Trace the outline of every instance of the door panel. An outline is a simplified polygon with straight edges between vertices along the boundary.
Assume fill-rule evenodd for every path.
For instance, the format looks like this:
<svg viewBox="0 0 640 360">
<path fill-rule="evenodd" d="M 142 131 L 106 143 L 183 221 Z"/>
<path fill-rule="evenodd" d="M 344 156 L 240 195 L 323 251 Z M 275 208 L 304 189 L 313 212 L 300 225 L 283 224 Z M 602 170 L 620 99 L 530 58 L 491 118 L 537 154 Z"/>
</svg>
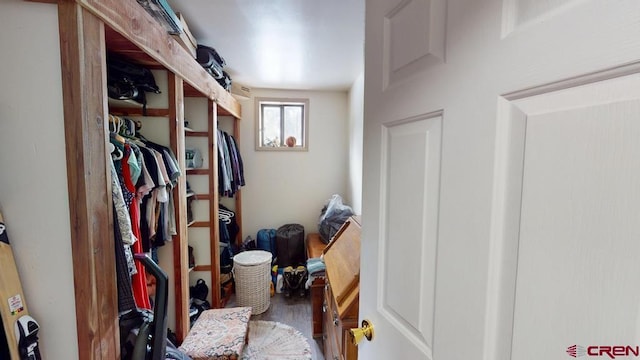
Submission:
<svg viewBox="0 0 640 360">
<path fill-rule="evenodd" d="M 435 277 L 436 263 L 440 164 L 441 130 L 442 118 L 439 112 L 407 120 L 385 124 L 383 133 L 386 140 L 383 146 L 383 158 L 384 190 L 382 194 L 382 208 L 388 210 L 382 216 L 381 229 L 380 254 L 382 267 L 378 268 L 381 292 L 377 302 L 381 312 L 394 328 L 404 334 L 425 354 L 430 354 L 433 343 L 433 320 L 435 300 Z M 410 226 L 418 223 L 425 223 L 422 227 Z"/>
<path fill-rule="evenodd" d="M 446 2 L 442 0 L 403 0 L 383 17 L 384 31 L 384 63 L 383 72 L 385 88 L 411 76 L 411 75 L 423 70 L 431 64 L 445 62 L 445 48 Z"/>
<path fill-rule="evenodd" d="M 584 0 L 548 0 L 544 1 L 536 0 L 505 0 L 504 5 L 505 35 L 518 27 L 521 27 L 533 22 L 547 19 L 552 17 L 557 13 L 564 11 L 569 11 L 570 6 L 576 6 Z"/>
<path fill-rule="evenodd" d="M 640 148 L 637 144 L 640 124 L 640 75 L 623 75 L 618 71 L 606 71 L 554 85 L 562 90 L 544 92 L 544 88 L 528 90 L 530 95 L 502 103 L 501 129 L 496 152 L 496 189 L 494 203 L 494 240 L 491 255 L 492 270 L 489 282 L 489 305 L 487 328 L 487 358 L 506 359 L 556 358 L 572 344 L 633 344 L 637 323 L 636 314 L 640 291 L 628 285 L 640 280 L 640 272 L 635 256 L 640 248 L 635 240 L 640 232 L 632 225 L 640 209 L 639 192 L 636 188 L 640 166 Z M 615 76 L 607 81 L 598 79 Z"/>
<path fill-rule="evenodd" d="M 513 350 L 512 359 L 533 359 L 557 357 L 564 354 L 558 351 L 578 342 L 584 344 L 632 344 L 637 337 L 637 314 L 640 301 L 640 288 L 628 285 L 640 283 L 640 269 L 637 256 L 640 252 L 640 227 L 632 225 L 640 213 L 640 141 L 640 99 L 636 101 L 586 107 L 528 117 L 527 123 L 522 202 L 515 303 Z"/>
</svg>

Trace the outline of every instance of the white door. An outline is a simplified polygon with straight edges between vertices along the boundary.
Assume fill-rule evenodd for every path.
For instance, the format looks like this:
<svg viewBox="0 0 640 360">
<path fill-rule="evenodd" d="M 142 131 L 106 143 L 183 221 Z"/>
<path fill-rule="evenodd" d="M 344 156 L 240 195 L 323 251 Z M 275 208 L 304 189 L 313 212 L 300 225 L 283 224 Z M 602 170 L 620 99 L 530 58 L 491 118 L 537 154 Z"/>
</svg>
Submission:
<svg viewBox="0 0 640 360">
<path fill-rule="evenodd" d="M 386 359 L 487 360 L 515 359 L 636 358 L 640 339 L 640 0 L 370 0 L 366 4 L 363 216 L 360 319 L 370 319 L 376 329 L 374 339 L 359 345 L 360 360 Z"/>
</svg>

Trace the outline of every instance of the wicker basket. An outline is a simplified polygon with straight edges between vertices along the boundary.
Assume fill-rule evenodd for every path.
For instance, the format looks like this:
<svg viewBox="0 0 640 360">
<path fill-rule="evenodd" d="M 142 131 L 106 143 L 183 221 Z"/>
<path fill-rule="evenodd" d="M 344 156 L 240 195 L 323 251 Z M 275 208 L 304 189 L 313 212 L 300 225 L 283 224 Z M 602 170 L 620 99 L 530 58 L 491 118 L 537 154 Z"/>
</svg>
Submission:
<svg viewBox="0 0 640 360">
<path fill-rule="evenodd" d="M 244 251 L 234 256 L 234 273 L 236 288 L 236 300 L 237 306 L 252 308 L 252 314 L 260 314 L 266 311 L 270 305 L 270 296 L 271 268 L 272 254 L 269 252 L 260 250 Z"/>
</svg>

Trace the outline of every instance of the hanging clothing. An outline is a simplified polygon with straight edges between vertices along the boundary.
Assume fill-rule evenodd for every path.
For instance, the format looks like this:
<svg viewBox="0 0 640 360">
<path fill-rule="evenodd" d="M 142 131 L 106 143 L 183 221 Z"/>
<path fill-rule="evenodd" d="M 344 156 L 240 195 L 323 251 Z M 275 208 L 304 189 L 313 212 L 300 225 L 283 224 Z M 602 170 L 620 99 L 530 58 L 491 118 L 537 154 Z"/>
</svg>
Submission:
<svg viewBox="0 0 640 360">
<path fill-rule="evenodd" d="M 228 161 L 228 152 L 225 151 L 226 145 L 222 131 L 218 130 L 217 134 L 218 154 L 218 161 L 219 183 L 219 193 L 222 195 L 228 194 L 231 190 L 231 175 L 228 169 L 227 163 Z"/>
<path fill-rule="evenodd" d="M 135 237 L 140 238 L 139 223 L 139 211 L 138 202 L 135 197 L 136 191 L 130 175 L 131 173 L 128 159 L 131 153 L 131 149 L 129 145 L 125 144 L 124 149 L 125 149 L 123 158 L 120 162 L 121 171 L 118 175 L 123 195 L 125 199 L 125 203 L 128 208 L 128 212 L 132 225 L 132 231 Z M 142 262 L 135 262 L 136 269 L 136 273 L 132 275 L 131 279 L 134 297 L 137 305 L 140 308 L 151 309 L 148 295 L 146 273 Z M 133 253 L 142 253 L 142 247 L 139 241 L 133 243 Z"/>
<path fill-rule="evenodd" d="M 137 253 L 140 246 L 139 240 L 137 242 L 136 232 L 138 232 L 137 219 L 137 204 L 131 191 L 134 187 L 129 178 L 124 175 L 128 170 L 126 147 L 124 147 L 124 157 L 118 161 L 121 172 L 116 172 L 116 165 L 111 160 L 112 186 L 112 193 L 114 213 L 114 229 L 118 232 L 114 234 L 116 243 L 122 243 L 122 255 L 117 254 L 117 267 L 120 267 L 119 271 L 126 271 L 126 275 L 129 281 L 119 280 L 119 286 L 128 287 L 132 290 L 134 300 L 137 307 L 150 309 L 146 285 L 146 275 L 143 267 L 141 263 L 137 262 L 132 263 L 133 257 L 132 255 L 127 256 L 127 247 L 133 244 L 133 251 Z M 124 261 L 127 270 L 123 270 L 119 262 Z M 130 244 L 125 243 L 124 236 L 129 237 Z M 122 224 L 128 227 L 127 231 L 122 231 Z M 124 277 L 124 274 L 118 273 L 118 279 Z M 120 246 L 116 244 L 117 252 Z M 126 298 L 121 300 L 126 303 Z M 124 297 L 129 296 L 126 293 Z"/>
<path fill-rule="evenodd" d="M 226 133 L 227 137 L 227 143 L 229 148 L 229 152 L 231 160 L 232 175 L 232 187 L 236 192 L 240 187 L 245 185 L 243 170 L 243 165 L 241 157 L 234 137 Z"/>
<path fill-rule="evenodd" d="M 219 179 L 218 191 L 221 196 L 233 197 L 240 187 L 245 185 L 244 172 L 242 159 L 234 137 L 220 130 L 217 133 L 218 145 L 217 153 L 218 159 L 218 175 Z"/>
<path fill-rule="evenodd" d="M 119 180 L 119 176 L 116 170 L 113 160 L 110 158 L 111 179 L 112 199 L 114 206 L 114 213 L 119 224 L 119 229 L 121 238 L 124 244 L 132 245 L 136 240 L 131 228 L 131 221 L 129 216 L 127 207 Z"/>
<path fill-rule="evenodd" d="M 130 277 L 126 259 L 123 250 L 126 245 L 122 241 L 121 233 L 118 221 L 114 219 L 113 223 L 114 235 L 114 242 L 116 266 L 118 310 L 120 314 L 136 309 L 136 304 L 133 296 L 131 279 Z M 116 213 L 116 209 L 114 208 L 114 214 Z"/>
<path fill-rule="evenodd" d="M 114 228 L 117 232 L 115 242 L 122 245 L 119 250 L 116 245 L 119 295 L 119 308 L 125 311 L 134 307 L 150 309 L 151 305 L 148 297 L 146 273 L 142 263 L 133 260 L 133 253 L 144 253 L 151 254 L 152 259 L 157 262 L 157 247 L 171 240 L 171 236 L 176 234 L 175 215 L 173 204 L 173 189 L 181 173 L 178 163 L 172 151 L 168 148 L 152 142 L 135 132 L 136 126 L 131 119 L 117 118 L 127 126 L 118 126 L 123 132 L 111 134 L 110 139 L 114 149 L 114 155 L 111 162 L 112 188 L 114 212 Z"/>
</svg>

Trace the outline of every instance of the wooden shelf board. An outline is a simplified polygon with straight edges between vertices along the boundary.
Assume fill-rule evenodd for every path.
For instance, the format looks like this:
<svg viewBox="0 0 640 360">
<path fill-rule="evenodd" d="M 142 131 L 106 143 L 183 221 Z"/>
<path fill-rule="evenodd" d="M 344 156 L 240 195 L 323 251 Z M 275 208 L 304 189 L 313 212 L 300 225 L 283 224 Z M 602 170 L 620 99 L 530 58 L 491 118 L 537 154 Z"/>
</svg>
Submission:
<svg viewBox="0 0 640 360">
<path fill-rule="evenodd" d="M 211 265 L 196 265 L 193 269 L 193 271 L 210 271 L 211 269 Z"/>
<path fill-rule="evenodd" d="M 208 137 L 208 132 L 204 131 L 186 131 L 185 134 L 185 136 L 190 137 Z"/>
<path fill-rule="evenodd" d="M 186 171 L 187 175 L 209 175 L 209 169 L 187 169 Z"/>
<path fill-rule="evenodd" d="M 143 110 L 141 106 L 139 107 L 113 107 L 109 106 L 109 113 L 114 115 L 123 116 L 145 116 L 166 117 L 170 116 L 169 109 L 162 109 L 146 108 L 146 114 L 143 114 Z"/>
<path fill-rule="evenodd" d="M 212 196 L 211 194 L 195 194 L 196 200 L 211 200 Z"/>
<path fill-rule="evenodd" d="M 206 228 L 210 227 L 210 222 L 208 221 L 194 221 L 190 226 L 190 227 L 197 228 L 201 228 L 206 227 Z"/>
</svg>

